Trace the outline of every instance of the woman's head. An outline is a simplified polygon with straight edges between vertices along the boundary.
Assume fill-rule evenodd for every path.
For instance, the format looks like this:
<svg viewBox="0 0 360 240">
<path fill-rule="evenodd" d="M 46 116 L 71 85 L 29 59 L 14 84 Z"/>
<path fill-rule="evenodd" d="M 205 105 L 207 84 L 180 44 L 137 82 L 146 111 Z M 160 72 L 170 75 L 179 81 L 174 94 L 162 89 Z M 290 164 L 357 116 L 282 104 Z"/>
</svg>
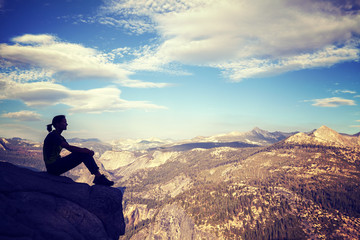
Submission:
<svg viewBox="0 0 360 240">
<path fill-rule="evenodd" d="M 67 125 L 65 115 L 58 115 L 54 117 L 51 124 L 47 125 L 47 129 L 49 133 L 50 132 L 52 131 L 52 125 L 55 129 L 64 128 L 61 130 L 65 130 Z"/>
</svg>

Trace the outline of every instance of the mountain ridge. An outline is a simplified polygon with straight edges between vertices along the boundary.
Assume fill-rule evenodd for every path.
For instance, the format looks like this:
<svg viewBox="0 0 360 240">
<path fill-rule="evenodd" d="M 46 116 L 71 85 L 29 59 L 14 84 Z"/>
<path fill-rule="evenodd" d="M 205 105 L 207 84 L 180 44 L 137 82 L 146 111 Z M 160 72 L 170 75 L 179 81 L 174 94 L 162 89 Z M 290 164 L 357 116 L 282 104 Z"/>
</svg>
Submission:
<svg viewBox="0 0 360 240">
<path fill-rule="evenodd" d="M 285 139 L 275 144 L 263 147 L 235 148 L 222 147 L 207 149 L 194 149 L 178 153 L 155 168 L 142 169 L 138 172 L 134 171 L 123 180 L 128 183 L 128 193 L 133 193 L 128 201 L 128 205 L 142 204 L 142 212 L 163 211 L 167 203 L 179 205 L 194 221 L 196 227 L 207 233 L 216 233 L 216 239 L 309 239 L 334 238 L 357 239 L 360 235 L 360 207 L 359 196 L 360 150 L 351 146 L 345 148 L 336 146 L 329 148 L 325 145 L 319 143 L 312 145 L 312 141 L 303 144 L 284 144 Z M 153 218 L 144 221 L 150 221 L 138 229 L 128 237 L 133 240 L 143 239 L 144 233 L 157 235 L 160 239 L 169 230 L 165 225 L 162 229 L 153 230 L 158 220 Z M 308 133 L 298 133 L 311 139 L 317 137 L 330 137 L 329 141 L 342 136 L 331 129 L 323 127 L 318 132 Z M 175 187 L 175 179 L 183 174 L 188 182 L 175 196 L 170 196 L 163 187 L 171 184 Z M 125 215 L 131 220 L 135 209 L 128 208 Z M 113 171 L 123 174 L 127 173 L 127 167 Z"/>
<path fill-rule="evenodd" d="M 360 147 L 360 136 L 354 135 L 347 135 L 339 133 L 332 129 L 324 125 L 319 128 L 309 133 L 298 133 L 290 137 L 285 140 L 286 143 L 307 144 L 311 144 L 327 146 L 342 147 Z"/>
<path fill-rule="evenodd" d="M 242 142 L 250 144 L 265 146 L 263 145 L 269 145 L 278 141 L 280 141 L 298 132 L 287 133 L 278 131 L 272 132 L 267 131 L 259 128 L 260 127 L 254 127 L 251 131 L 243 132 L 235 131 L 228 133 L 224 134 L 220 134 L 208 137 L 196 137 L 187 141 L 200 142 Z"/>
<path fill-rule="evenodd" d="M 360 203 L 358 199 L 360 186 L 360 148 L 352 143 L 358 138 L 353 135 L 343 135 L 325 126 L 308 133 L 297 133 L 275 143 L 255 146 L 230 147 L 214 138 L 210 149 L 209 142 L 194 141 L 178 142 L 176 144 L 195 144 L 187 149 L 169 149 L 172 145 L 164 145 L 168 148 L 124 151 L 114 148 L 100 155 L 96 159 L 101 167 L 105 168 L 117 186 L 126 186 L 124 197 L 124 213 L 127 224 L 126 235 L 119 239 L 142 240 L 149 236 L 162 240 L 177 236 L 195 236 L 216 239 L 318 239 L 333 238 L 358 239 L 360 235 Z M 92 177 L 82 165 L 68 174 L 74 179 L 91 184 Z M 267 132 L 257 128 L 242 134 L 272 140 L 277 134 L 266 136 Z M 39 147 L 26 152 L 23 148 L 19 153 L 29 156 L 30 151 L 41 151 Z M 205 144 L 200 148 L 192 148 L 197 144 Z M 230 135 L 237 137 L 241 134 L 232 132 Z M 18 163 L 28 164 L 27 158 Z M 42 163 L 42 158 L 36 160 Z M 140 144 L 149 144 L 147 141 Z M 229 140 L 226 135 L 225 141 Z"/>
</svg>

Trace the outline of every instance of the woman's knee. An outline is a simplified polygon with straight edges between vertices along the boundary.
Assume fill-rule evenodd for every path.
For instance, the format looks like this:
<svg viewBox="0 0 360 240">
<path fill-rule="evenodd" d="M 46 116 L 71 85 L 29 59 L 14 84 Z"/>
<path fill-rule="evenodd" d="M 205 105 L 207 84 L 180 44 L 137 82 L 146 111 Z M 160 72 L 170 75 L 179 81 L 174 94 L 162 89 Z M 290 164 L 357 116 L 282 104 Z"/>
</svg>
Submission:
<svg viewBox="0 0 360 240">
<path fill-rule="evenodd" d="M 69 154 L 72 155 L 73 158 L 83 159 L 88 158 L 92 158 L 91 156 L 85 153 L 74 152 L 74 153 Z"/>
</svg>

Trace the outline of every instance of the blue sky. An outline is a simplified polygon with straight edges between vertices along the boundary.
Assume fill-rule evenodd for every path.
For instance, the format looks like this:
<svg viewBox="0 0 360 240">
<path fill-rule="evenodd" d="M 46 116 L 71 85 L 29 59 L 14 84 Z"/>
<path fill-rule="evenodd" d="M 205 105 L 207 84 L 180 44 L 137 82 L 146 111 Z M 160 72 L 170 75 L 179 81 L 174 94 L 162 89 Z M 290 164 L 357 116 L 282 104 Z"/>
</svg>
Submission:
<svg viewBox="0 0 360 240">
<path fill-rule="evenodd" d="M 0 137 L 19 137 L 41 141 L 46 134 L 46 126 L 56 114 L 66 114 L 69 124 L 68 131 L 63 134 L 67 137 L 96 138 L 104 140 L 127 138 L 148 138 L 153 137 L 179 139 L 207 136 L 234 131 L 248 131 L 255 127 L 271 131 L 308 131 L 325 125 L 337 131 L 352 134 L 360 132 L 360 47 L 360 1 L 338 1 L 316 0 L 295 1 L 283 0 L 268 1 L 254 0 L 103 0 L 0 0 Z"/>
</svg>

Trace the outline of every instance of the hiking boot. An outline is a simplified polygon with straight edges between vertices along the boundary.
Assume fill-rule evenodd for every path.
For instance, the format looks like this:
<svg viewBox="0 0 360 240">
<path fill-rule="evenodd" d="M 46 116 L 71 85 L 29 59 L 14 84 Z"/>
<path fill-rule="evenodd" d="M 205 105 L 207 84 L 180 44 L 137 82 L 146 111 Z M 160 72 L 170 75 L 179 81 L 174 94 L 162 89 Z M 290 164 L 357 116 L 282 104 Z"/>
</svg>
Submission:
<svg viewBox="0 0 360 240">
<path fill-rule="evenodd" d="M 99 185 L 110 186 L 114 185 L 114 182 L 107 179 L 104 175 L 101 175 L 97 177 L 96 176 L 93 182 L 94 184 Z"/>
</svg>

